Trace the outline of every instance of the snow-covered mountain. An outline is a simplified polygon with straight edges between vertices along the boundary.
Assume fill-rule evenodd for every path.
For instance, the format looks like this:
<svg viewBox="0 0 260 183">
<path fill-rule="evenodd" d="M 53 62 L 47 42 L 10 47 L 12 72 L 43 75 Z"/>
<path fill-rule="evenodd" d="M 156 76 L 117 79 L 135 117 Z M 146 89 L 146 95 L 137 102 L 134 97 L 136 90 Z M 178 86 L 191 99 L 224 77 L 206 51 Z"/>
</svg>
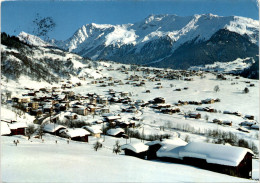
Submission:
<svg viewBox="0 0 260 183">
<path fill-rule="evenodd" d="M 43 47 L 49 46 L 53 45 L 49 43 L 34 35 L 26 33 L 27 32 L 22 32 L 17 36 L 19 39 L 19 40 L 25 43 L 36 46 L 41 46 Z"/>
<path fill-rule="evenodd" d="M 4 33 L 1 36 L 1 65 L 2 77 L 17 81 L 22 77 L 27 77 L 39 82 L 41 81 L 45 81 L 50 83 L 57 82 L 63 78 L 70 78 L 74 76 L 84 76 L 88 75 L 93 76 L 93 72 L 89 69 L 95 66 L 95 62 L 91 61 L 80 56 L 76 54 L 64 51 L 56 48 L 50 47 L 45 47 L 39 46 L 44 43 L 39 39 L 27 39 L 30 40 L 34 40 L 34 43 L 38 43 L 38 47 L 27 43 L 16 37 L 11 37 Z M 37 38 L 36 36 L 31 38 Z M 45 43 L 44 46 L 48 46 Z"/>
<path fill-rule="evenodd" d="M 162 62 L 166 62 L 171 64 L 152 64 L 156 66 L 169 67 L 179 67 L 180 63 L 183 62 L 183 58 L 175 58 L 180 48 L 185 44 L 190 46 L 196 44 L 206 43 L 203 48 L 208 47 L 207 43 L 216 45 L 215 49 L 220 45 L 226 45 L 231 48 L 235 42 L 237 46 L 232 52 L 241 52 L 240 57 L 245 58 L 249 56 L 253 57 L 258 48 L 259 26 L 259 22 L 249 18 L 234 16 L 225 17 L 209 14 L 198 15 L 183 17 L 175 15 L 150 15 L 142 21 L 132 24 L 115 25 L 103 24 L 90 24 L 84 25 L 73 34 L 75 35 L 64 41 L 58 41 L 52 40 L 52 44 L 64 49 L 77 53 L 84 57 L 89 57 L 93 59 L 108 59 L 120 62 L 127 63 L 148 64 Z M 200 54 L 200 58 L 196 57 L 189 48 L 185 48 L 185 52 L 191 52 L 193 56 L 185 56 L 194 63 L 189 65 L 194 65 L 199 58 L 202 62 L 211 63 L 216 56 L 212 53 L 208 53 Z M 217 60 L 221 61 L 234 60 L 239 57 L 226 55 L 224 56 L 217 55 Z M 208 43 L 214 36 L 219 38 L 212 43 Z M 225 42 L 221 42 L 225 34 L 229 34 Z M 252 49 L 249 54 L 247 49 Z M 173 62 L 181 62 L 177 64 L 173 64 Z M 221 52 L 218 49 L 213 51 Z M 210 61 L 207 57 L 212 57 Z"/>
</svg>

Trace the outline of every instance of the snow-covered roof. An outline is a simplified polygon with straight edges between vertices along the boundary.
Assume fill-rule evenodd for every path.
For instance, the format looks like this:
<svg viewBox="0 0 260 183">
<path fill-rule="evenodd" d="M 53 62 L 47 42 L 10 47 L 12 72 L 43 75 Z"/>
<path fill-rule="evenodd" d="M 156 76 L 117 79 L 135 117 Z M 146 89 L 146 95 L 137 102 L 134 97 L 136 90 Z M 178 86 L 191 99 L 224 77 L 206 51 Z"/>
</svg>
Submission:
<svg viewBox="0 0 260 183">
<path fill-rule="evenodd" d="M 76 128 L 72 129 L 70 128 L 68 129 L 69 128 L 60 130 L 61 134 L 63 132 L 67 134 L 68 136 L 72 138 L 75 137 L 79 137 L 77 136 L 82 137 L 88 135 L 89 135 L 91 134 L 87 131 L 81 128 Z"/>
<path fill-rule="evenodd" d="M 66 127 L 61 125 L 59 125 L 52 123 L 48 123 L 50 124 L 46 124 L 44 127 L 44 131 L 53 133 L 54 132 L 62 128 L 62 129 L 66 129 Z"/>
<path fill-rule="evenodd" d="M 156 142 L 162 145 L 162 146 L 157 152 L 157 156 L 160 157 L 168 157 L 175 158 L 179 159 L 179 152 L 183 146 L 187 145 L 187 142 L 186 142 L 181 139 L 177 137 L 176 137 L 172 139 L 166 139 L 162 141 L 160 141 Z"/>
<path fill-rule="evenodd" d="M 121 128 L 118 128 L 114 129 L 109 129 L 107 132 L 108 135 L 110 135 L 114 136 L 122 132 L 123 132 L 125 131 Z"/>
<path fill-rule="evenodd" d="M 18 122 L 14 123 L 9 123 L 8 125 L 10 129 L 15 129 L 22 128 L 26 128 L 29 126 L 25 123 L 21 122 Z"/>
<path fill-rule="evenodd" d="M 236 166 L 242 161 L 244 157 L 248 152 L 252 154 L 254 153 L 250 150 L 246 148 L 237 147 L 233 146 L 227 146 L 220 144 L 215 144 L 196 142 L 192 142 L 182 148 L 179 153 L 180 157 L 190 157 L 204 159 L 209 163 L 219 164 L 223 165 L 232 166 Z"/>
<path fill-rule="evenodd" d="M 138 153 L 143 152 L 148 150 L 149 146 L 146 145 L 141 142 L 137 142 L 133 143 L 127 144 L 121 146 L 121 148 L 122 150 L 127 149 L 131 150 L 136 153 Z"/>
<path fill-rule="evenodd" d="M 102 131 L 101 131 L 99 126 L 83 126 L 82 128 L 86 129 L 86 130 L 90 131 L 90 132 L 95 134 L 102 133 Z"/>
<path fill-rule="evenodd" d="M 113 120 L 120 119 L 122 118 L 119 116 L 107 116 L 108 121 L 109 120 Z"/>
<path fill-rule="evenodd" d="M 5 122 L 1 122 L 1 135 L 8 135 L 12 132 L 11 131 L 7 123 Z"/>
</svg>

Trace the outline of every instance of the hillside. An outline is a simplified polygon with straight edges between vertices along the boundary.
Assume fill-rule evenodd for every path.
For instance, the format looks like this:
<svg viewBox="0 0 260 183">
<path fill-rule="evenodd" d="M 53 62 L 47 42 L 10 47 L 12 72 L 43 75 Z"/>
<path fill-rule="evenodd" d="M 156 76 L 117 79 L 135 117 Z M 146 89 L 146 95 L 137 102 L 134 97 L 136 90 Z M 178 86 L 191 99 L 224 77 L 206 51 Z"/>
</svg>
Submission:
<svg viewBox="0 0 260 183">
<path fill-rule="evenodd" d="M 13 36 L 11 37 L 3 32 L 1 35 L 2 44 L 1 47 L 1 65 L 2 77 L 4 76 L 8 79 L 19 81 L 20 76 L 26 76 L 38 82 L 42 81 L 46 81 L 50 83 L 54 82 L 58 82 L 62 78 L 71 78 L 71 76 L 77 76 L 84 75 L 86 70 L 96 64 L 91 62 L 87 59 L 82 58 L 82 57 L 72 53 L 66 52 L 57 48 L 49 47 L 34 46 L 19 40 L 18 38 Z"/>
</svg>

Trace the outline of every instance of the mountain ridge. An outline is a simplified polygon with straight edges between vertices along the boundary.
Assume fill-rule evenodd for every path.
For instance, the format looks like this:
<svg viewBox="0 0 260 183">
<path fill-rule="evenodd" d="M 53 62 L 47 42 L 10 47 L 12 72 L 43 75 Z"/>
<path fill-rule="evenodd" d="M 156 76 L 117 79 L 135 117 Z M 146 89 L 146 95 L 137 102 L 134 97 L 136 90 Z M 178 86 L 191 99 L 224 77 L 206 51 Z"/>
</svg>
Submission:
<svg viewBox="0 0 260 183">
<path fill-rule="evenodd" d="M 230 32 L 237 33 L 237 39 L 241 41 L 235 44 L 239 44 L 238 48 L 243 47 L 242 37 L 245 37 L 252 47 L 258 47 L 259 28 L 259 22 L 255 20 L 248 18 L 236 16 L 229 16 L 225 17 L 211 14 L 204 14 L 183 17 L 175 15 L 162 14 L 160 15 L 150 15 L 143 20 L 133 24 L 112 25 L 110 24 L 99 24 L 93 23 L 84 25 L 75 32 L 69 39 L 62 41 L 52 40 L 51 44 L 58 47 L 78 54 L 84 57 L 90 58 L 94 60 L 106 59 L 124 63 L 147 64 L 153 63 L 168 62 L 171 68 L 180 68 L 173 65 L 171 60 L 167 59 L 173 57 L 174 57 L 175 52 L 187 43 L 198 44 L 202 42 L 207 42 L 221 30 L 225 30 Z M 206 62 L 208 56 L 205 53 L 204 57 L 196 58 L 204 60 L 201 62 Z M 256 53 L 249 55 L 245 53 L 242 58 L 255 56 Z M 168 68 L 168 64 L 158 64 L 157 66 L 163 65 Z M 234 56 L 228 59 L 231 60 L 236 60 Z M 179 66 L 184 60 L 179 60 Z M 233 51 L 239 53 L 239 49 Z M 227 43 L 232 40 L 227 39 Z M 189 49 L 185 52 L 190 53 Z M 211 58 L 215 58 L 214 54 Z M 219 61 L 226 61 L 225 60 L 217 60 Z"/>
</svg>

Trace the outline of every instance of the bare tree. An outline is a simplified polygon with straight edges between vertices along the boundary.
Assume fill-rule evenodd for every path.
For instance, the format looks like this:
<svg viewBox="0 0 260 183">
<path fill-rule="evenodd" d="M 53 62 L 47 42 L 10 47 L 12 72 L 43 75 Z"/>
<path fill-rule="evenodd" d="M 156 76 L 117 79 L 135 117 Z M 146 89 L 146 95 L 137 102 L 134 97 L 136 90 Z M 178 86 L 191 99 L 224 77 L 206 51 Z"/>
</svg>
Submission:
<svg viewBox="0 0 260 183">
<path fill-rule="evenodd" d="M 37 130 L 37 136 L 38 134 L 41 140 L 44 133 L 43 128 L 44 130 L 44 125 L 40 125 Z"/>
<path fill-rule="evenodd" d="M 26 135 L 28 138 L 29 141 L 31 137 L 35 131 L 35 129 L 34 125 L 29 125 L 27 129 L 26 130 Z"/>
<path fill-rule="evenodd" d="M 101 148 L 102 148 L 102 142 L 101 144 L 98 140 L 94 145 L 93 147 L 95 151 L 96 151 Z"/>
<path fill-rule="evenodd" d="M 119 144 L 119 140 L 117 140 L 115 144 L 113 149 L 113 153 L 116 153 L 117 154 L 121 152 L 121 145 Z"/>
</svg>

